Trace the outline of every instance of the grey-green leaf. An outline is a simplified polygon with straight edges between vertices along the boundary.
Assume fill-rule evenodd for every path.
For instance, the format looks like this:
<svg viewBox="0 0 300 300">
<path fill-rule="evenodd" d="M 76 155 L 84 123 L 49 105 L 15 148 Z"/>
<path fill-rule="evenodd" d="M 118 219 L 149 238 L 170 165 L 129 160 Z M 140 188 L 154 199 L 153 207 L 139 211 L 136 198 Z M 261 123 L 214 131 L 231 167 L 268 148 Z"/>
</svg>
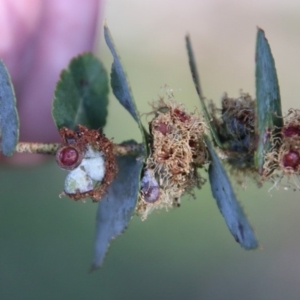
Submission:
<svg viewBox="0 0 300 300">
<path fill-rule="evenodd" d="M 257 127 L 258 143 L 257 150 L 255 154 L 255 163 L 260 173 L 264 172 L 263 171 L 264 157 L 265 153 L 269 151 L 271 147 L 270 138 L 270 134 L 280 131 L 283 125 L 283 121 L 281 107 L 280 92 L 276 70 L 274 61 L 269 44 L 262 29 L 258 28 L 256 44 L 256 88 L 257 110 Z"/>
<path fill-rule="evenodd" d="M 208 110 L 205 103 L 205 98 L 202 92 L 199 75 L 198 72 L 194 55 L 189 35 L 187 35 L 186 38 L 186 45 L 189 62 L 190 69 L 193 80 L 197 93 L 199 97 L 202 108 L 206 121 L 209 126 L 212 136 L 217 145 L 222 148 L 222 143 L 220 140 L 213 122 L 211 121 L 212 119 Z"/>
<path fill-rule="evenodd" d="M 52 113 L 54 121 L 58 129 L 64 126 L 75 130 L 78 124 L 84 125 L 90 129 L 98 129 L 105 126 L 107 116 L 108 96 L 108 77 L 103 65 L 92 53 L 85 53 L 72 59 L 67 69 L 63 70 L 61 74 L 60 79 L 57 84 L 54 97 Z"/>
<path fill-rule="evenodd" d="M 4 156 L 11 156 L 15 150 L 17 144 L 19 139 L 19 121 L 18 114 L 16 106 L 16 100 L 14 91 L 12 83 L 10 77 L 6 68 L 2 60 L 0 60 L 0 126 L 1 150 Z"/>
<path fill-rule="evenodd" d="M 91 270 L 101 267 L 110 244 L 112 240 L 122 233 L 126 229 L 131 218 L 135 211 L 140 185 L 140 178 L 143 162 L 141 159 L 131 156 L 116 157 L 117 159 L 119 170 L 117 177 L 110 186 L 107 193 L 99 204 L 97 213 L 96 230 L 94 253 L 94 258 Z"/>
<path fill-rule="evenodd" d="M 244 212 L 237 199 L 226 172 L 208 138 L 205 139 L 211 158 L 211 163 L 209 167 L 209 178 L 211 186 L 212 193 L 217 203 L 219 209 L 224 218 L 227 225 L 231 233 L 235 239 L 245 250 L 254 249 L 258 247 L 258 243 L 253 230 Z"/>
<path fill-rule="evenodd" d="M 134 99 L 129 82 L 126 75 L 125 71 L 122 65 L 121 59 L 118 53 L 112 37 L 108 27 L 105 24 L 104 29 L 104 34 L 107 45 L 110 50 L 114 60 L 112 65 L 111 72 L 111 86 L 114 94 L 121 104 L 131 115 L 137 123 L 143 136 L 145 142 L 145 131 L 142 125 L 140 118 Z"/>
</svg>

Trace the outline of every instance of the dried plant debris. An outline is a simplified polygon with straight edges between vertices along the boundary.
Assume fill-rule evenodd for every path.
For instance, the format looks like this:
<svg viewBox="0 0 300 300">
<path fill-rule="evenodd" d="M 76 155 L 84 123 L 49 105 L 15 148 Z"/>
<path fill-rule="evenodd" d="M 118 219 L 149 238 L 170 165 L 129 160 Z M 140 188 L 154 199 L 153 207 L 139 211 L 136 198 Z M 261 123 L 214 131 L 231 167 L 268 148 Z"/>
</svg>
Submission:
<svg viewBox="0 0 300 300">
<path fill-rule="evenodd" d="M 205 129 L 205 125 L 201 117 L 196 113 L 188 114 L 185 110 L 184 106 L 175 102 L 170 94 L 166 101 L 162 98 L 157 102 L 152 104 L 153 110 L 155 117 L 149 124 L 152 137 L 152 143 L 149 148 L 151 153 L 147 160 L 141 183 L 140 197 L 136 211 L 145 220 L 148 214 L 156 209 L 167 209 L 179 206 L 181 196 L 185 193 L 191 192 L 194 187 L 201 187 L 205 182 L 203 178 L 198 174 L 197 169 L 203 167 L 208 161 L 208 152 L 203 137 Z"/>
<path fill-rule="evenodd" d="M 255 102 L 249 94 L 241 92 L 240 97 L 236 98 L 229 98 L 227 94 L 225 93 L 222 99 L 222 109 L 217 109 L 212 101 L 209 106 L 211 117 L 223 146 L 222 150 L 227 157 L 228 162 L 238 167 L 243 168 L 253 165 L 253 156 L 255 148 Z"/>
<path fill-rule="evenodd" d="M 106 192 L 107 188 L 111 183 L 117 174 L 117 167 L 116 160 L 113 154 L 113 143 L 98 130 L 90 130 L 84 126 L 78 125 L 78 130 L 74 131 L 62 126 L 60 130 L 60 134 L 63 140 L 62 145 L 58 150 L 56 154 L 56 160 L 60 167 L 69 171 L 65 181 L 64 195 L 66 195 L 75 200 L 84 199 L 90 197 L 95 202 L 99 202 Z"/>
<path fill-rule="evenodd" d="M 211 120 L 216 130 L 219 139 L 222 145 L 218 150 L 219 156 L 227 162 L 230 166 L 230 172 L 236 179 L 238 184 L 245 185 L 246 178 L 251 178 L 256 182 L 258 186 L 261 186 L 261 179 L 258 175 L 254 163 L 254 155 L 256 148 L 257 141 L 255 129 L 255 100 L 247 93 L 240 92 L 240 96 L 237 98 L 229 98 L 226 92 L 222 99 L 222 107 L 218 109 L 212 101 L 209 104 L 209 112 L 211 116 Z"/>
<path fill-rule="evenodd" d="M 265 158 L 265 162 L 263 168 L 263 176 L 264 180 L 270 180 L 274 183 L 273 188 L 280 184 L 286 188 L 300 189 L 300 184 L 299 180 L 300 172 L 300 109 L 290 109 L 286 117 L 284 117 L 284 125 L 280 133 L 271 137 L 272 145 L 273 146 L 270 152 L 266 153 Z M 287 177 L 287 182 L 282 182 L 283 177 Z"/>
</svg>

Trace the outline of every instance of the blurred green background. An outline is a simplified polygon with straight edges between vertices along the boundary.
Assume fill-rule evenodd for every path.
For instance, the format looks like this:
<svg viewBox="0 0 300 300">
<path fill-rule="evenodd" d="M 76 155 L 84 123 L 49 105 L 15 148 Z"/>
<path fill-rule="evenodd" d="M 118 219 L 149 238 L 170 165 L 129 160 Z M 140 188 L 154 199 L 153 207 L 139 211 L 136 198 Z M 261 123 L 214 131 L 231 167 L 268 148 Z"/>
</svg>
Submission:
<svg viewBox="0 0 300 300">
<path fill-rule="evenodd" d="M 1 202 L 0 207 L 0 299 L 219 299 L 299 299 L 300 289 L 300 209 L 299 192 L 272 189 L 268 194 L 269 184 L 258 190 L 250 181 L 246 190 L 238 188 L 237 193 L 254 227 L 262 245 L 262 250 L 246 252 L 236 243 L 226 227 L 213 199 L 208 184 L 196 194 L 196 200 L 186 197 L 182 202 L 181 208 L 170 212 L 153 213 L 144 223 L 137 217 L 133 218 L 126 233 L 113 242 L 102 270 L 87 274 L 92 259 L 96 206 L 91 203 L 76 203 L 58 196 L 62 189 L 65 173 L 57 168 L 54 161 L 41 166 L 29 169 L 10 169 L 3 166 L 0 171 Z M 223 1 L 219 0 L 157 1 L 146 0 L 135 1 L 107 0 L 102 14 L 109 26 L 127 71 L 139 110 L 144 114 L 150 110 L 149 102 L 157 99 L 162 87 L 166 84 L 174 90 L 176 100 L 185 103 L 190 111 L 200 107 L 189 72 L 183 36 L 190 32 L 205 96 L 218 102 L 225 90 L 231 96 L 238 96 L 240 88 L 254 96 L 254 57 L 256 25 L 264 29 L 271 46 L 276 63 L 280 85 L 284 113 L 291 107 L 299 108 L 300 28 L 299 24 L 300 1 Z M 140 139 L 137 127 L 126 111 L 111 97 L 108 122 L 105 133 L 117 142 L 130 138 Z M 109 70 L 111 62 L 111 57 L 104 43 L 100 27 L 98 53 Z"/>
</svg>

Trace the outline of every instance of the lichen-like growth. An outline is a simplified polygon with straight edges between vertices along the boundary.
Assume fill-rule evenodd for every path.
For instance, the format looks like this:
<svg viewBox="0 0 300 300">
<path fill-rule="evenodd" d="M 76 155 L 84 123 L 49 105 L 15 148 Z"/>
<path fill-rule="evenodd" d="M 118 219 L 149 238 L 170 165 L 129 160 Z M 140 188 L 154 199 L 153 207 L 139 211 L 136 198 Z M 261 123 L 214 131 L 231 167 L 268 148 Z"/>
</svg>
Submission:
<svg viewBox="0 0 300 300">
<path fill-rule="evenodd" d="M 205 129 L 205 125 L 198 113 L 188 114 L 182 104 L 178 104 L 173 100 L 170 94 L 168 100 L 161 99 L 157 102 L 152 104 L 153 110 L 155 117 L 149 124 L 152 137 L 152 144 L 150 145 L 151 153 L 146 162 L 146 163 L 138 205 L 136 211 L 144 220 L 149 213 L 155 209 L 166 209 L 180 205 L 180 199 L 183 193 L 190 192 L 195 187 L 201 187 L 205 181 L 197 172 L 197 168 L 203 167 L 208 161 L 208 155 L 203 136 Z"/>
</svg>

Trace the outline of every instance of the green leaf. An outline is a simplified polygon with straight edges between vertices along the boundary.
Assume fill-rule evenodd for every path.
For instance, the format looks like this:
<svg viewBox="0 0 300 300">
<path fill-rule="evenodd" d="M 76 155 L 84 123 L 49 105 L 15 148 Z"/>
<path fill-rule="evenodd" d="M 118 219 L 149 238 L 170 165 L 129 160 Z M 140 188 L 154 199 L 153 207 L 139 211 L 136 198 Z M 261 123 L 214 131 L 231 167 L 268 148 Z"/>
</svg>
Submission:
<svg viewBox="0 0 300 300">
<path fill-rule="evenodd" d="M 4 63 L 0 59 L 0 124 L 1 150 L 4 156 L 11 156 L 15 150 L 19 137 L 19 121 L 18 114 L 16 106 L 16 100 L 14 91 L 12 83 L 9 75 Z"/>
<path fill-rule="evenodd" d="M 74 130 L 78 124 L 84 125 L 90 129 L 98 129 L 105 126 L 107 116 L 108 94 L 108 77 L 102 63 L 90 53 L 85 53 L 71 60 L 71 61 L 67 69 L 63 70 L 61 74 L 60 79 L 57 84 L 54 97 L 52 113 L 54 121 L 58 129 L 64 126 Z"/>
<path fill-rule="evenodd" d="M 126 110 L 130 113 L 137 123 L 141 126 L 141 123 L 135 102 L 133 96 L 130 85 L 128 80 L 124 69 L 122 65 L 121 59 L 117 51 L 112 37 L 108 27 L 104 24 L 104 34 L 107 46 L 110 50 L 114 60 L 112 65 L 111 72 L 111 86 L 114 94 L 119 101 Z"/>
<path fill-rule="evenodd" d="M 265 153 L 269 151 L 271 147 L 270 138 L 271 131 L 274 133 L 279 132 L 283 125 L 283 121 L 281 107 L 280 93 L 277 75 L 274 61 L 269 44 L 262 29 L 258 28 L 256 44 L 256 88 L 257 110 L 257 127 L 258 141 L 257 150 L 255 154 L 255 162 L 260 174 L 263 172 L 264 157 Z"/>
<path fill-rule="evenodd" d="M 94 258 L 91 269 L 92 271 L 102 266 L 111 241 L 119 235 L 122 234 L 127 227 L 130 220 L 135 211 L 140 185 L 140 177 L 143 166 L 143 162 L 137 158 L 132 156 L 117 157 L 117 159 L 119 170 L 117 177 L 108 189 L 108 192 L 99 204 L 97 213 L 96 230 L 95 243 Z"/>
<path fill-rule="evenodd" d="M 126 75 L 125 71 L 122 65 L 121 59 L 117 51 L 112 37 L 108 27 L 104 24 L 104 34 L 107 45 L 110 50 L 114 60 L 112 65 L 111 72 L 111 86 L 114 94 L 121 104 L 131 115 L 138 124 L 143 138 L 143 143 L 146 152 L 148 135 L 142 124 L 134 99 L 129 82 Z"/>
<path fill-rule="evenodd" d="M 211 157 L 211 163 L 209 167 L 209 178 L 211 186 L 212 193 L 217 203 L 218 208 L 223 216 L 228 227 L 231 233 L 234 237 L 236 241 L 246 250 L 258 248 L 258 243 L 252 228 L 244 212 L 237 199 L 227 174 L 211 144 L 207 137 L 205 140 Z"/>
<path fill-rule="evenodd" d="M 193 80 L 197 93 L 199 97 L 202 108 L 207 124 L 209 125 L 210 131 L 215 142 L 218 146 L 222 148 L 222 143 L 220 140 L 213 122 L 205 103 L 205 98 L 202 92 L 202 89 L 200 84 L 200 80 L 193 51 L 190 39 L 190 38 L 187 34 L 186 39 L 186 45 L 189 62 L 190 69 Z"/>
</svg>

